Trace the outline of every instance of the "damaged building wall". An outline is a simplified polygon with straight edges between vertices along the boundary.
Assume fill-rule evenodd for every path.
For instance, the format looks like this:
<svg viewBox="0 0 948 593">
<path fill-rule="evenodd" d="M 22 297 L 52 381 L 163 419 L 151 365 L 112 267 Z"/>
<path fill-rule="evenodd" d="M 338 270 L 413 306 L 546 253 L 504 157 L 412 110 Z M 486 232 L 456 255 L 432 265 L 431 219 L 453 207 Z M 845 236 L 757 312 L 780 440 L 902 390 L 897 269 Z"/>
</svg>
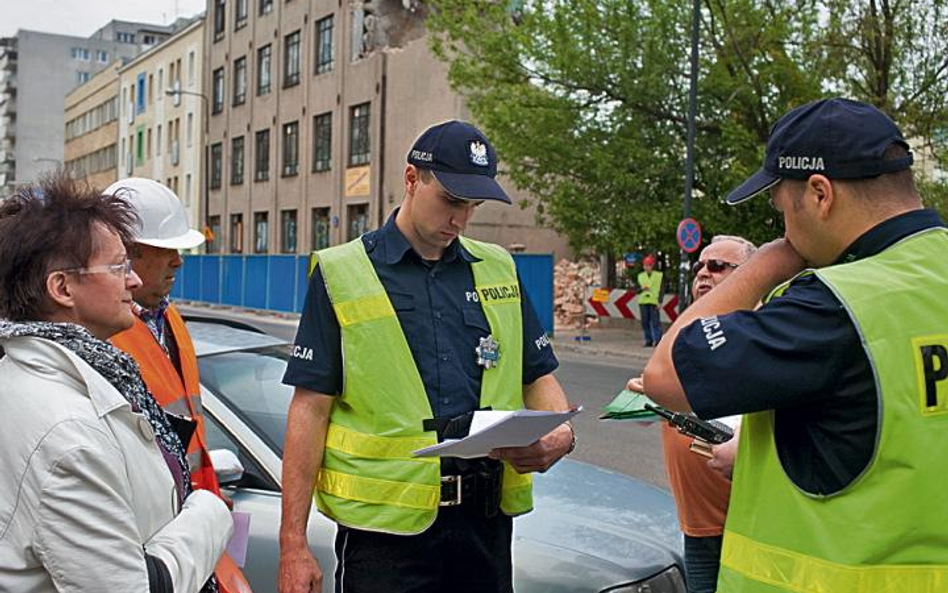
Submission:
<svg viewBox="0 0 948 593">
<path fill-rule="evenodd" d="M 426 12 L 424 5 L 417 0 L 351 0 L 349 4 L 352 17 L 351 21 L 353 29 L 351 55 L 355 58 L 365 57 L 380 49 L 404 47 L 408 43 L 425 35 L 424 19 Z"/>
</svg>

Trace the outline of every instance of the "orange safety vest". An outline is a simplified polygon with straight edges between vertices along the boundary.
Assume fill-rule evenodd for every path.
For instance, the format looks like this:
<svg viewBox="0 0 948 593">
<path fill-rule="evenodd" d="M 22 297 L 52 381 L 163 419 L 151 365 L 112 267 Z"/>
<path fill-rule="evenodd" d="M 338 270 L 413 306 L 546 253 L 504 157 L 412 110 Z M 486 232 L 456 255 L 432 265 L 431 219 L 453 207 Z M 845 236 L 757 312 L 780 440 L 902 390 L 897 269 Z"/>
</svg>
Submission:
<svg viewBox="0 0 948 593">
<path fill-rule="evenodd" d="M 139 365 L 144 382 L 161 407 L 171 413 L 192 418 L 198 424 L 194 434 L 187 446 L 187 457 L 191 473 L 192 485 L 195 489 L 207 489 L 220 497 L 220 489 L 208 451 L 203 414 L 201 404 L 197 361 L 192 342 L 182 318 L 172 304 L 165 311 L 166 329 L 176 344 L 181 366 L 181 374 L 177 371 L 169 356 L 163 349 L 145 323 L 136 317 L 132 327 L 111 337 L 113 345 L 131 355 Z M 215 571 L 221 591 L 225 593 L 253 593 L 240 569 L 226 552 L 216 566 Z"/>
</svg>

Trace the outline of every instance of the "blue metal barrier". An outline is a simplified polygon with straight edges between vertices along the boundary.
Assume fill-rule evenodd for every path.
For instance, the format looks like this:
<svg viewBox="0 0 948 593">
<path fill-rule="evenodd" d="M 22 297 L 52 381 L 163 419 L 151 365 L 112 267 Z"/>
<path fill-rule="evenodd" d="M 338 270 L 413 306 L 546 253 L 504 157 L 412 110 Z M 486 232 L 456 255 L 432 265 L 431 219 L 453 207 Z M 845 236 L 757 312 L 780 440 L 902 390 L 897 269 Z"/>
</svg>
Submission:
<svg viewBox="0 0 948 593">
<path fill-rule="evenodd" d="M 302 311 L 308 285 L 308 255 L 209 255 L 183 255 L 184 264 L 171 293 L 172 298 L 243 307 L 293 312 Z M 523 285 L 544 329 L 552 336 L 553 330 L 553 258 L 551 254 L 514 254 L 514 260 Z"/>
</svg>

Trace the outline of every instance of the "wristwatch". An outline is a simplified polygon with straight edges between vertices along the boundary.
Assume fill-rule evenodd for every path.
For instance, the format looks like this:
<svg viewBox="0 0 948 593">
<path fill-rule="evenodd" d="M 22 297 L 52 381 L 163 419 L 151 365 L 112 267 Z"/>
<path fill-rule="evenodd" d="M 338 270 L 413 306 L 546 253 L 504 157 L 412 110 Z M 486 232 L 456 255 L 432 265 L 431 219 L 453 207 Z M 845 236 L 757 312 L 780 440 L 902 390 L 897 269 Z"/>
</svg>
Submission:
<svg viewBox="0 0 948 593">
<path fill-rule="evenodd" d="M 571 435 L 571 441 L 569 447 L 563 456 L 569 455 L 575 450 L 576 444 L 576 433 L 571 421 L 566 421 L 564 424 L 570 429 Z"/>
</svg>

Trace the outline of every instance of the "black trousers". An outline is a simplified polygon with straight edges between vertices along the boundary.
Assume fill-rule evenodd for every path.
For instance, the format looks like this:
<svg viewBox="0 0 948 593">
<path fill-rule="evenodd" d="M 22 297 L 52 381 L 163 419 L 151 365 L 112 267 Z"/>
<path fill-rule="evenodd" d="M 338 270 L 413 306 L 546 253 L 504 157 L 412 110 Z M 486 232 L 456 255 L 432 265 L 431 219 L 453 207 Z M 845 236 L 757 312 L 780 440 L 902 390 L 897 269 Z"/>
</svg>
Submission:
<svg viewBox="0 0 948 593">
<path fill-rule="evenodd" d="M 421 534 L 406 536 L 372 532 L 339 526 L 335 543 L 337 565 L 335 575 L 335 593 L 512 593 L 511 539 L 512 535 L 512 519 L 501 512 L 489 520 L 474 508 L 462 507 L 442 507 L 434 524 Z"/>
</svg>

